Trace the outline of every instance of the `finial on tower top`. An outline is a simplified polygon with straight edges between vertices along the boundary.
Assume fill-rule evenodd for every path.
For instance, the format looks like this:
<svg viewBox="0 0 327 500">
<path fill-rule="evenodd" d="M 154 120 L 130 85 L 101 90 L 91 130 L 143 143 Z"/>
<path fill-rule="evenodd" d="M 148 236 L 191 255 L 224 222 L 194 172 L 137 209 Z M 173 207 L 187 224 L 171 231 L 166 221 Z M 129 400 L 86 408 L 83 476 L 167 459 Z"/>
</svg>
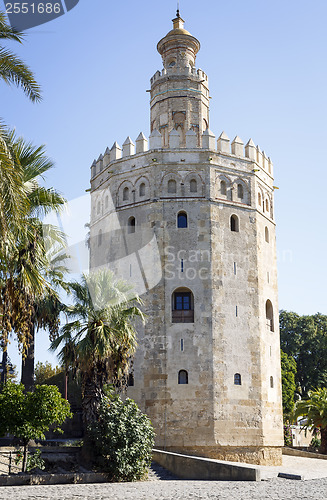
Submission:
<svg viewBox="0 0 327 500">
<path fill-rule="evenodd" d="M 177 5 L 177 10 L 176 17 L 179 18 L 180 18 L 179 1 L 178 0 Z"/>
<path fill-rule="evenodd" d="M 177 10 L 176 17 L 177 18 L 173 19 L 173 29 L 184 29 L 184 20 L 183 20 L 180 15 L 179 4 L 179 0 L 177 3 Z"/>
</svg>

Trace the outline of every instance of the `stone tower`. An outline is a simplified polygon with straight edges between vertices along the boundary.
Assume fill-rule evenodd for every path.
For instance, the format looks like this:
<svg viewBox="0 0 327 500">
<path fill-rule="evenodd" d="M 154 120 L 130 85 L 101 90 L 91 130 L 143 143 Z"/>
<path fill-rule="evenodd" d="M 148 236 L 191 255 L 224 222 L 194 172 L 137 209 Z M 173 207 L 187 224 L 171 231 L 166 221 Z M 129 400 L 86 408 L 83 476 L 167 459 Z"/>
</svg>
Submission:
<svg viewBox="0 0 327 500">
<path fill-rule="evenodd" d="M 157 71 L 151 80 L 151 133 L 149 143 L 142 132 L 134 142 L 128 136 L 121 149 L 116 142 L 91 166 L 91 268 L 107 266 L 132 283 L 142 296 L 148 319 L 145 327 L 139 326 L 138 349 L 135 358 L 128 393 L 151 418 L 157 433 L 156 447 L 210 457 L 264 464 L 280 464 L 283 443 L 275 229 L 273 209 L 273 168 L 271 160 L 250 139 L 245 146 L 237 135 L 231 143 L 224 131 L 217 140 L 209 128 L 209 99 L 208 78 L 202 70 L 195 68 L 195 60 L 201 44 L 185 28 L 179 12 L 173 22 L 173 28 L 157 45 L 164 67 L 161 72 Z"/>
</svg>

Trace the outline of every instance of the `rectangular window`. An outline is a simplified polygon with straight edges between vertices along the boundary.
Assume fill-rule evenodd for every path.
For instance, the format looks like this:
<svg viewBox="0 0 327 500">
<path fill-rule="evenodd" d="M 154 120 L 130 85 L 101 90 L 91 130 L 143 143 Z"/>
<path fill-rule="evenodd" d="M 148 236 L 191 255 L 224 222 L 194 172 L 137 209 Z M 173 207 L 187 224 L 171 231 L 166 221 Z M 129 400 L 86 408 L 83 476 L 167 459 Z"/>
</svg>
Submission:
<svg viewBox="0 0 327 500">
<path fill-rule="evenodd" d="M 236 314 L 236 318 L 238 315 L 238 306 L 236 306 L 235 312 Z"/>
<path fill-rule="evenodd" d="M 181 272 L 185 271 L 184 270 L 184 262 L 182 258 L 181 260 Z"/>
<path fill-rule="evenodd" d="M 270 279 L 269 272 L 267 272 L 267 281 L 269 284 Z"/>
<path fill-rule="evenodd" d="M 234 262 L 234 273 L 236 276 L 237 271 L 236 262 Z"/>
<path fill-rule="evenodd" d="M 183 293 L 175 293 L 175 310 L 190 310 L 191 308 L 191 295 L 188 291 Z"/>
<path fill-rule="evenodd" d="M 181 351 L 184 351 L 184 342 L 182 338 L 180 342 L 181 346 Z"/>
</svg>

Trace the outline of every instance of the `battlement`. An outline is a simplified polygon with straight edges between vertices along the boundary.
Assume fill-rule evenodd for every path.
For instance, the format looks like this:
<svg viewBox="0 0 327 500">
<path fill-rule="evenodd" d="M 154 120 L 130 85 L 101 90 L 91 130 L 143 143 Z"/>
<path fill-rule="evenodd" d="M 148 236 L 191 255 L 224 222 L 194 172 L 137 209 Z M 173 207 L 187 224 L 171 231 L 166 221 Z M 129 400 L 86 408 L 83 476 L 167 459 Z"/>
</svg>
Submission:
<svg viewBox="0 0 327 500">
<path fill-rule="evenodd" d="M 174 67 L 166 69 L 164 68 L 160 73 L 159 69 L 153 76 L 150 80 L 152 86 L 156 81 L 162 78 L 169 76 L 191 76 L 195 79 L 201 81 L 206 80 L 204 81 L 208 82 L 208 77 L 204 71 L 200 69 L 196 69 L 195 67 L 192 68 L 189 66 L 182 68 L 178 67 Z"/>
<path fill-rule="evenodd" d="M 111 149 L 106 148 L 104 155 L 100 154 L 98 160 L 94 160 L 91 166 L 91 178 L 93 178 L 103 170 L 111 163 L 122 158 L 127 158 L 150 150 L 167 149 L 173 150 L 178 148 L 182 151 L 189 150 L 207 150 L 225 155 L 246 159 L 255 162 L 265 171 L 270 175 L 273 175 L 273 164 L 271 160 L 261 148 L 255 145 L 251 138 L 246 144 L 237 136 L 231 141 L 224 131 L 221 133 L 217 140 L 214 134 L 208 128 L 202 135 L 202 147 L 198 147 L 198 140 L 197 133 L 191 129 L 185 133 L 186 147 L 180 147 L 181 138 L 179 132 L 173 128 L 169 134 L 169 148 L 164 148 L 162 134 L 155 128 L 148 140 L 145 135 L 141 132 L 134 143 L 128 135 L 122 147 L 115 141 Z"/>
</svg>

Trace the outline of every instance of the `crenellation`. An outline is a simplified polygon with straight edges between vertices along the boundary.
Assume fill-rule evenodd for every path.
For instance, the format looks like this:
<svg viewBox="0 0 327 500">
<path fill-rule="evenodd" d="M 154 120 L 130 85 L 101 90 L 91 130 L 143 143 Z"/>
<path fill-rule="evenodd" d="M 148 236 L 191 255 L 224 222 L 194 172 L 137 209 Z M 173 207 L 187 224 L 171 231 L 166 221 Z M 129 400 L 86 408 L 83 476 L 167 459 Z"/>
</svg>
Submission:
<svg viewBox="0 0 327 500">
<path fill-rule="evenodd" d="M 121 158 L 122 156 L 122 150 L 118 143 L 115 141 L 110 151 L 110 162 L 114 161 Z"/>
<path fill-rule="evenodd" d="M 252 139 L 250 138 L 245 147 L 245 157 L 249 158 L 251 160 L 255 161 L 257 160 L 257 156 L 256 147 Z"/>
<path fill-rule="evenodd" d="M 150 135 L 149 140 L 149 146 L 150 150 L 153 149 L 161 149 L 162 147 L 162 136 L 158 130 L 156 129 L 154 129 Z"/>
<path fill-rule="evenodd" d="M 110 161 L 110 150 L 108 146 L 105 151 L 103 159 L 104 167 L 105 168 L 109 165 Z"/>
<path fill-rule="evenodd" d="M 223 131 L 220 135 L 217 141 L 217 150 L 222 153 L 225 153 L 229 154 L 230 150 L 230 140 L 226 133 Z"/>
<path fill-rule="evenodd" d="M 231 145 L 231 153 L 237 156 L 243 157 L 244 155 L 244 144 L 242 140 L 241 140 L 239 136 L 236 136 L 232 142 Z"/>
<path fill-rule="evenodd" d="M 122 157 L 130 156 L 135 154 L 135 145 L 130 137 L 131 136 L 128 136 L 123 144 L 122 155 Z"/>
<path fill-rule="evenodd" d="M 136 154 L 142 153 L 147 151 L 148 149 L 148 141 L 143 132 L 140 132 L 140 133 L 135 142 L 136 144 Z"/>
<path fill-rule="evenodd" d="M 263 157 L 262 152 L 259 146 L 257 144 L 257 160 L 256 160 L 259 166 L 263 167 Z"/>
<path fill-rule="evenodd" d="M 181 140 L 179 132 L 175 129 L 172 129 L 170 133 L 169 134 L 169 148 L 172 149 L 177 149 L 181 147 Z"/>
<path fill-rule="evenodd" d="M 215 136 L 212 131 L 208 128 L 203 132 L 202 137 L 202 148 L 204 149 L 215 150 L 216 144 L 216 140 Z"/>
</svg>

